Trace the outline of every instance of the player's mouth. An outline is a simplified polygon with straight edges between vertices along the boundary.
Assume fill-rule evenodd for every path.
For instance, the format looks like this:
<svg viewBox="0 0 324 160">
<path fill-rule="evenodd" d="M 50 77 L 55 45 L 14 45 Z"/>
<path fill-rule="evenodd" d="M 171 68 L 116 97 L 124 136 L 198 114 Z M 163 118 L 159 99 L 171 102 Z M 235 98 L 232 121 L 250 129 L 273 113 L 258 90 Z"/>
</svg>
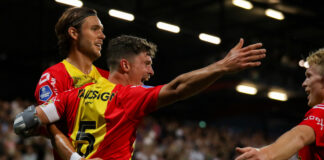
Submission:
<svg viewBox="0 0 324 160">
<path fill-rule="evenodd" d="M 102 48 L 102 44 L 100 43 L 96 43 L 95 45 L 100 51 Z"/>
</svg>

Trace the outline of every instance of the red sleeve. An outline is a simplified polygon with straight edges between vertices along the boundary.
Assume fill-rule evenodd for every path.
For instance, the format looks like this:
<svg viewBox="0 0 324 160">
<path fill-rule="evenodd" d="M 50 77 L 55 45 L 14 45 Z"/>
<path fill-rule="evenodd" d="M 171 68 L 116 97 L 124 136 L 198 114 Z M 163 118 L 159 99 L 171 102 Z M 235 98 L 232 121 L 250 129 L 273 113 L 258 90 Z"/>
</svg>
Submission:
<svg viewBox="0 0 324 160">
<path fill-rule="evenodd" d="M 316 140 L 316 146 L 320 146 L 323 147 L 324 145 L 324 125 L 323 121 L 324 117 L 324 105 L 317 105 L 310 109 L 305 115 L 304 120 L 298 125 L 305 125 L 309 126 L 314 129 Z"/>
<path fill-rule="evenodd" d="M 79 104 L 79 100 L 78 93 L 81 88 L 77 89 L 72 89 L 61 93 L 54 97 L 52 100 L 54 102 L 57 112 L 60 117 L 60 119 L 65 119 L 68 121 L 66 122 L 74 121 L 74 118 L 78 109 Z"/>
<path fill-rule="evenodd" d="M 74 88 L 73 85 L 73 80 L 68 73 L 63 63 L 57 63 L 49 68 L 45 71 L 43 73 L 36 87 L 35 93 L 35 97 L 37 101 L 38 104 L 42 104 L 47 101 L 51 99 L 58 94 L 70 89 Z"/>
<path fill-rule="evenodd" d="M 117 94 L 117 100 L 120 105 L 125 109 L 126 113 L 131 120 L 135 120 L 136 121 L 142 119 L 142 117 L 154 111 L 156 108 L 159 92 L 162 87 L 162 85 L 160 86 L 153 87 L 141 86 L 127 86 L 122 88 Z"/>
<path fill-rule="evenodd" d="M 38 104 L 42 104 L 57 95 L 58 91 L 57 90 L 56 78 L 49 72 L 44 72 L 41 77 L 36 87 L 35 93 L 35 97 L 37 101 Z"/>
</svg>

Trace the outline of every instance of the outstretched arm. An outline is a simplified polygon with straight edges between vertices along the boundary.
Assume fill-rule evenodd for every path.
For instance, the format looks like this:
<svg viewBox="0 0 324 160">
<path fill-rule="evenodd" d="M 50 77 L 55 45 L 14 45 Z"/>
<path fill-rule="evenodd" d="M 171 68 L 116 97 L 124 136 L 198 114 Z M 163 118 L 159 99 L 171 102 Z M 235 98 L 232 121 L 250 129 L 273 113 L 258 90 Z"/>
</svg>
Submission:
<svg viewBox="0 0 324 160">
<path fill-rule="evenodd" d="M 174 103 L 176 101 L 184 99 L 194 95 L 200 92 L 208 87 L 214 83 L 218 79 L 225 74 L 242 70 L 247 68 L 254 67 L 261 65 L 260 60 L 264 58 L 266 50 L 259 48 L 263 45 L 260 43 L 253 44 L 243 48 L 243 39 L 240 39 L 239 43 L 233 48 L 230 51 L 223 59 L 203 68 L 183 74 L 177 77 L 162 88 L 159 94 L 158 103 L 158 107 L 164 106 L 168 104 Z"/>
<path fill-rule="evenodd" d="M 290 158 L 291 157 L 303 147 L 312 143 L 315 142 L 315 134 L 314 129 L 306 125 L 298 125 L 278 138 L 273 144 L 264 147 L 260 149 L 250 147 L 240 148 L 236 148 L 236 150 L 242 154 L 235 159 L 236 160 L 285 160 Z"/>
</svg>

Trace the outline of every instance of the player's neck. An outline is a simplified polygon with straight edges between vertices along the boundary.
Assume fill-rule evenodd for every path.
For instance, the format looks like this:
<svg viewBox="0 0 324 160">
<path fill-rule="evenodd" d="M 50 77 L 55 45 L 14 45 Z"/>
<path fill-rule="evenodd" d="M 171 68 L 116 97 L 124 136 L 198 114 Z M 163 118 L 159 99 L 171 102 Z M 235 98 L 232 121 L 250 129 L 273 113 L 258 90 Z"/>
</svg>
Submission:
<svg viewBox="0 0 324 160">
<path fill-rule="evenodd" d="M 90 58 L 79 52 L 72 52 L 74 53 L 70 53 L 69 55 L 66 59 L 67 63 L 68 62 L 77 68 L 82 72 L 85 74 L 89 74 L 91 72 L 92 68 L 93 62 Z"/>
<path fill-rule="evenodd" d="M 115 72 L 110 72 L 108 79 L 111 82 L 116 84 L 120 84 L 124 86 L 129 85 L 138 85 L 136 84 L 132 81 L 131 80 L 128 75 L 129 74 L 125 73 L 124 74 L 117 71 L 113 71 Z"/>
</svg>

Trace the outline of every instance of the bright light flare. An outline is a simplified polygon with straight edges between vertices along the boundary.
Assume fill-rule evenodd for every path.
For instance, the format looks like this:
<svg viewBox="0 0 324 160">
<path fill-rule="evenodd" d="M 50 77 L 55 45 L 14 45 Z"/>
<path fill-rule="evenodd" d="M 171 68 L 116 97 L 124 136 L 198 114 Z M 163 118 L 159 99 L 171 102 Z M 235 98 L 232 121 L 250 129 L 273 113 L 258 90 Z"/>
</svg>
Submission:
<svg viewBox="0 0 324 160">
<path fill-rule="evenodd" d="M 83 6 L 83 2 L 79 0 L 55 0 L 56 2 L 68 5 L 76 7 L 82 7 Z"/>
<path fill-rule="evenodd" d="M 221 43 L 221 39 L 219 37 L 211 35 L 204 33 L 200 33 L 199 35 L 199 39 L 203 41 L 209 42 L 210 43 L 217 44 L 217 45 Z"/>
<path fill-rule="evenodd" d="M 110 9 L 108 12 L 109 15 L 116 18 L 122 19 L 128 21 L 133 21 L 135 18 L 133 14 L 117 10 L 113 9 Z"/>
<path fill-rule="evenodd" d="M 236 90 L 241 93 L 252 95 L 255 95 L 257 92 L 257 87 L 256 89 L 255 85 L 251 84 L 242 83 L 236 86 Z"/>
<path fill-rule="evenodd" d="M 282 91 L 277 91 L 273 90 L 269 92 L 268 93 L 268 97 L 275 100 L 283 101 L 287 101 L 288 97 L 286 92 Z"/>
<path fill-rule="evenodd" d="M 253 8 L 253 6 L 251 2 L 244 0 L 232 0 L 232 4 L 239 7 L 249 10 Z"/>
<path fill-rule="evenodd" d="M 267 9 L 265 12 L 265 14 L 269 17 L 279 20 L 283 20 L 285 18 L 282 12 L 271 9 Z"/>
<path fill-rule="evenodd" d="M 305 62 L 303 59 L 298 62 L 298 63 L 300 67 L 309 68 L 309 64 L 306 60 Z"/>
<path fill-rule="evenodd" d="M 168 31 L 174 33 L 179 33 L 180 31 L 180 27 L 179 27 L 175 25 L 170 24 L 163 22 L 157 22 L 156 26 L 158 26 L 156 27 L 162 30 Z"/>
</svg>

